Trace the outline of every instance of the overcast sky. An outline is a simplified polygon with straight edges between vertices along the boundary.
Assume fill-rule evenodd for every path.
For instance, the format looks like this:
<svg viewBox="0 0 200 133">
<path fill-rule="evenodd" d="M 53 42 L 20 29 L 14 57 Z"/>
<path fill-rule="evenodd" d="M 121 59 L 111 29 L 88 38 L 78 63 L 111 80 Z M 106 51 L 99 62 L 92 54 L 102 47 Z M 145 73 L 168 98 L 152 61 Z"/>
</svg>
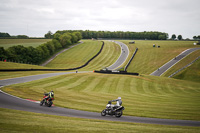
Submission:
<svg viewBox="0 0 200 133">
<path fill-rule="evenodd" d="M 117 31 L 133 31 L 137 32 L 148 31 L 157 31 L 169 33 L 170 38 L 172 34 L 181 35 L 185 38 L 192 38 L 196 35 L 200 35 L 200 0 L 0 0 L 0 32 L 6 32 L 12 35 L 27 35 L 31 37 L 43 37 L 46 32 L 50 31 L 55 32 L 58 30 L 94 30 Z"/>
</svg>

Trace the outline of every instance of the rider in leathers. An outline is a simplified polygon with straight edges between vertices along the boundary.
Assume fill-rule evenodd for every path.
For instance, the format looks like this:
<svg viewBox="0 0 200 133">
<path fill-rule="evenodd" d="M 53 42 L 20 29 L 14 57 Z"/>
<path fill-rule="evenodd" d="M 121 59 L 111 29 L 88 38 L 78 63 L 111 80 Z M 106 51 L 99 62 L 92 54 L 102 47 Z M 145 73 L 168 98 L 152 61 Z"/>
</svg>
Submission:
<svg viewBox="0 0 200 133">
<path fill-rule="evenodd" d="M 112 100 L 110 101 L 113 102 L 117 102 L 116 105 L 111 106 L 111 107 L 112 112 L 114 107 L 119 107 L 123 104 L 122 103 L 121 97 L 118 97 L 118 99 Z"/>
<path fill-rule="evenodd" d="M 54 98 L 54 92 L 52 91 L 51 90 L 48 94 L 48 97 L 45 98 L 46 101 L 48 98 Z"/>
</svg>

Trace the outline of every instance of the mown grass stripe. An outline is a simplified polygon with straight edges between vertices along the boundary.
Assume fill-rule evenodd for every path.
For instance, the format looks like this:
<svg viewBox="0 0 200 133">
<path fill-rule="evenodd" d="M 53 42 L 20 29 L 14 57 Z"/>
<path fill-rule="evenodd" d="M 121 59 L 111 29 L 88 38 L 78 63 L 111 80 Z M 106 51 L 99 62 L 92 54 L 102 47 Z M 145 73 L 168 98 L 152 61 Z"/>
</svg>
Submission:
<svg viewBox="0 0 200 133">
<path fill-rule="evenodd" d="M 52 85 L 52 81 L 55 79 L 56 83 L 52 86 L 56 88 L 55 89 L 55 96 L 56 100 L 54 102 L 56 106 L 60 106 L 70 108 L 98 112 L 105 108 L 106 105 L 109 100 L 115 99 L 119 96 L 121 96 L 123 101 L 123 105 L 126 108 L 124 112 L 125 115 L 129 115 L 151 117 L 161 118 L 180 119 L 185 119 L 200 120 L 200 115 L 198 110 L 200 109 L 199 99 L 199 83 L 178 80 L 162 77 L 157 78 L 153 76 L 147 76 L 143 75 L 141 76 L 119 75 L 105 74 L 87 73 L 76 73 L 72 74 L 59 76 L 63 78 L 53 77 L 47 79 L 43 79 L 42 82 L 38 81 L 34 81 L 27 84 L 26 83 L 4 87 L 3 91 L 28 99 L 34 99 L 36 100 L 41 99 L 43 92 L 49 90 L 48 86 Z M 37 86 L 42 85 L 41 88 Z"/>
</svg>

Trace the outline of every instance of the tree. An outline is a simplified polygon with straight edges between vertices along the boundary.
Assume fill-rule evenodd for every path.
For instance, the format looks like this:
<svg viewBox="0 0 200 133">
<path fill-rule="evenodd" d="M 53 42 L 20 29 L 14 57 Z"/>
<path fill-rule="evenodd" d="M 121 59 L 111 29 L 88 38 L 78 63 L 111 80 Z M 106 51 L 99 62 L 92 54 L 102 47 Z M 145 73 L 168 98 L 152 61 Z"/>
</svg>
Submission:
<svg viewBox="0 0 200 133">
<path fill-rule="evenodd" d="M 50 56 L 50 52 L 45 44 L 40 45 L 37 47 L 40 47 L 43 51 L 43 53 L 42 58 L 45 59 Z"/>
<path fill-rule="evenodd" d="M 178 40 L 182 40 L 182 35 L 178 35 Z"/>
<path fill-rule="evenodd" d="M 72 38 L 69 33 L 63 33 L 65 34 L 61 35 L 59 39 L 62 46 L 64 49 L 67 45 L 71 45 L 72 44 L 71 39 Z"/>
<path fill-rule="evenodd" d="M 193 36 L 193 39 L 196 40 L 197 38 L 197 36 Z"/>
<path fill-rule="evenodd" d="M 26 35 L 17 35 L 17 38 L 20 39 L 27 39 L 30 38 Z"/>
<path fill-rule="evenodd" d="M 7 33 L 4 33 L 0 32 L 0 37 L 4 38 L 9 37 L 11 36 Z"/>
<path fill-rule="evenodd" d="M 174 40 L 176 39 L 176 35 L 174 33 L 171 38 Z"/>
<path fill-rule="evenodd" d="M 8 48 L 7 50 L 8 54 L 8 59 L 12 60 L 19 61 L 27 62 L 27 58 L 26 60 L 27 55 L 28 51 L 27 53 L 27 48 L 21 45 L 16 45 L 18 46 L 13 46 Z"/>
<path fill-rule="evenodd" d="M 55 52 L 55 48 L 52 42 L 53 41 L 50 41 L 44 44 L 44 46 L 45 44 L 48 50 L 50 55 L 51 55 Z"/>
<path fill-rule="evenodd" d="M 38 46 L 37 48 L 36 46 L 37 55 L 36 53 L 36 58 L 35 58 L 37 62 L 36 64 L 39 64 L 44 58 L 44 49 L 43 51 L 42 47 Z"/>
<path fill-rule="evenodd" d="M 5 49 L 3 48 L 5 47 L 0 47 L 0 60 L 7 59 L 7 53 Z"/>
<path fill-rule="evenodd" d="M 164 35 L 159 35 L 158 38 L 160 40 L 166 40 L 166 36 Z"/>
<path fill-rule="evenodd" d="M 47 33 L 43 36 L 47 39 L 52 39 L 53 37 L 53 33 L 51 31 L 47 31 L 49 32 Z"/>
<path fill-rule="evenodd" d="M 78 37 L 78 41 L 82 39 L 82 36 L 80 32 L 75 32 L 76 36 Z"/>
<path fill-rule="evenodd" d="M 56 33 L 53 35 L 53 39 L 55 39 L 59 41 L 61 34 L 60 33 Z"/>
<path fill-rule="evenodd" d="M 61 49 L 62 47 L 62 46 L 58 40 L 54 39 L 53 38 L 52 42 L 55 48 L 55 51 Z"/>
<path fill-rule="evenodd" d="M 72 43 L 76 43 L 78 40 L 78 38 L 75 33 L 71 33 L 71 41 Z"/>
</svg>

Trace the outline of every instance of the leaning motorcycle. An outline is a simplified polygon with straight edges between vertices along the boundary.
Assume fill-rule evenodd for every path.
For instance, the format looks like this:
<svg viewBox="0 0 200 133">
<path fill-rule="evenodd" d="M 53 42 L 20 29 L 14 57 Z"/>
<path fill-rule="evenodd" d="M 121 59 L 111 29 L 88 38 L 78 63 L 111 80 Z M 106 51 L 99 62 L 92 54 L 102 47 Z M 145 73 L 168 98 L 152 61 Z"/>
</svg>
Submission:
<svg viewBox="0 0 200 133">
<path fill-rule="evenodd" d="M 111 115 L 111 116 L 115 115 L 117 117 L 121 117 L 123 113 L 123 110 L 126 109 L 122 106 L 116 107 L 111 104 L 111 101 L 109 101 L 106 107 L 106 109 L 104 109 L 101 113 L 102 116 Z"/>
<path fill-rule="evenodd" d="M 53 103 L 54 98 L 48 98 L 48 93 L 44 93 L 43 100 L 41 100 L 40 105 L 41 107 L 45 102 L 45 104 L 47 107 L 51 107 Z"/>
</svg>

